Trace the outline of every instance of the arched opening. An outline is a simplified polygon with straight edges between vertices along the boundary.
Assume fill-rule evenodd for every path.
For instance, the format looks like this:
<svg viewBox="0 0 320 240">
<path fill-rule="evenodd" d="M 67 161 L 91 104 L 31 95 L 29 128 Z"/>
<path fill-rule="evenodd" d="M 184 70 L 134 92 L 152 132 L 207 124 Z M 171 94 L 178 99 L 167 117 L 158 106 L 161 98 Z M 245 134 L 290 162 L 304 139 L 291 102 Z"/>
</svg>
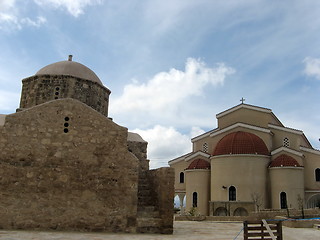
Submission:
<svg viewBox="0 0 320 240">
<path fill-rule="evenodd" d="M 193 204 L 192 205 L 193 207 L 197 207 L 198 197 L 198 196 L 197 192 L 193 192 Z"/>
<path fill-rule="evenodd" d="M 180 202 L 180 198 L 177 194 L 174 198 L 174 207 L 176 208 L 180 208 L 181 203 Z"/>
<path fill-rule="evenodd" d="M 286 209 L 287 207 L 287 197 L 286 192 L 281 192 L 280 195 L 280 205 L 281 209 Z"/>
<path fill-rule="evenodd" d="M 240 207 L 235 210 L 233 215 L 236 216 L 248 216 L 249 215 L 247 210 L 244 208 Z"/>
<path fill-rule="evenodd" d="M 314 208 L 319 207 L 320 209 L 320 194 L 315 194 L 317 195 L 313 195 L 307 202 L 307 208 Z"/>
<path fill-rule="evenodd" d="M 229 189 L 229 201 L 236 201 L 236 188 L 234 186 L 230 186 Z"/>
<path fill-rule="evenodd" d="M 180 172 L 180 183 L 184 183 L 184 172 Z"/>
<path fill-rule="evenodd" d="M 320 168 L 317 168 L 315 171 L 315 178 L 317 182 L 320 182 Z"/>
<path fill-rule="evenodd" d="M 214 216 L 227 216 L 227 209 L 223 207 L 220 207 L 216 209 L 214 213 Z"/>
</svg>

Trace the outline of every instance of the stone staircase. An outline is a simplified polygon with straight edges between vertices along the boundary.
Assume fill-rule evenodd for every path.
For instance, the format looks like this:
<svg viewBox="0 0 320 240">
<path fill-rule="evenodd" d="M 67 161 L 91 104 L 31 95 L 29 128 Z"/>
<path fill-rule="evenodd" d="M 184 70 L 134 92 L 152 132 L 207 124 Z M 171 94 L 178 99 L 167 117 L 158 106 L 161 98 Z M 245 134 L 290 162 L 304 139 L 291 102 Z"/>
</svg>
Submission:
<svg viewBox="0 0 320 240">
<path fill-rule="evenodd" d="M 156 208 L 156 197 L 152 190 L 152 187 L 149 180 L 147 170 L 139 173 L 138 199 L 137 220 L 137 232 L 142 233 L 161 233 L 161 224 L 162 218 L 161 220 L 159 212 Z"/>
</svg>

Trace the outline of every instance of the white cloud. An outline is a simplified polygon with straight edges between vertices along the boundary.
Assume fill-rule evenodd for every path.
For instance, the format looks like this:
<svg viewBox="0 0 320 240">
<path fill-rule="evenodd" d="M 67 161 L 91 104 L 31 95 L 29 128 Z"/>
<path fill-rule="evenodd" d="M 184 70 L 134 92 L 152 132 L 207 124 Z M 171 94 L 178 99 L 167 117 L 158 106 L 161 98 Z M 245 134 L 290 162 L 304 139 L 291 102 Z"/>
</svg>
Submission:
<svg viewBox="0 0 320 240">
<path fill-rule="evenodd" d="M 202 134 L 206 132 L 205 131 L 199 127 L 192 127 L 190 135 L 191 138 L 193 138 Z"/>
<path fill-rule="evenodd" d="M 306 58 L 305 58 L 303 62 L 305 63 L 305 67 L 304 72 L 305 70 L 306 75 L 315 77 L 316 78 L 320 80 L 320 59 L 308 57 Z"/>
<path fill-rule="evenodd" d="M 75 17 L 77 17 L 82 14 L 83 14 L 84 10 L 84 8 L 88 6 L 102 3 L 102 0 L 34 0 L 35 3 L 41 6 L 45 6 L 57 8 L 65 8 L 69 13 Z"/>
<path fill-rule="evenodd" d="M 15 0 L 1 0 L 0 3 L 0 11 L 5 11 L 11 8 L 15 5 Z"/>
<path fill-rule="evenodd" d="M 111 104 L 111 112 L 114 114 L 124 113 L 128 114 L 136 112 L 160 113 L 169 112 L 173 115 L 181 103 L 185 105 L 185 101 L 190 97 L 195 96 L 200 96 L 208 85 L 216 86 L 221 85 L 224 83 L 226 76 L 235 72 L 231 67 L 227 67 L 224 63 L 219 63 L 216 67 L 212 68 L 207 67 L 205 63 L 197 59 L 189 58 L 186 63 L 184 72 L 173 68 L 167 72 L 160 72 L 153 77 L 146 83 L 139 84 L 135 81 L 125 86 L 123 94 L 119 98 L 112 101 Z"/>
<path fill-rule="evenodd" d="M 19 30 L 23 28 L 23 26 L 26 26 L 39 27 L 46 22 L 46 20 L 43 16 L 39 16 L 34 20 L 28 17 L 23 17 L 19 11 L 19 7 L 15 0 L 2 0 L 4 1 L 0 1 L 0 30 Z"/>
<path fill-rule="evenodd" d="M 21 19 L 21 23 L 26 25 L 35 27 L 39 27 L 43 24 L 47 22 L 47 20 L 43 17 L 39 16 L 35 21 L 27 17 L 28 18 L 25 18 Z"/>
<path fill-rule="evenodd" d="M 181 155 L 191 152 L 191 139 L 190 134 L 182 134 L 173 127 L 166 127 L 157 125 L 152 128 L 147 130 L 135 129 L 131 132 L 136 132 L 142 136 L 142 138 L 148 142 L 148 157 L 151 161 L 150 162 L 150 168 L 155 168 L 163 166 L 167 166 L 167 162 L 172 159 Z"/>
</svg>

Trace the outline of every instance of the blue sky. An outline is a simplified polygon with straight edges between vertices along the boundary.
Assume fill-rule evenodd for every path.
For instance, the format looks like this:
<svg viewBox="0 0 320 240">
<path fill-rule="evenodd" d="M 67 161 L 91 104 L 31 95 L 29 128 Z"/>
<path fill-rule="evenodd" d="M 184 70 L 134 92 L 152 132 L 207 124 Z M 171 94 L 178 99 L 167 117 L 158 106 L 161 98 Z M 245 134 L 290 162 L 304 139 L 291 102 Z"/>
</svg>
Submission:
<svg viewBox="0 0 320 240">
<path fill-rule="evenodd" d="M 148 156 L 151 160 L 151 167 L 165 166 L 167 161 L 191 150 L 191 137 L 216 127 L 216 114 L 239 103 L 242 97 L 246 98 L 246 103 L 272 109 L 285 126 L 302 130 L 315 148 L 320 148 L 319 111 L 320 76 L 320 1 L 313 0 L 119 0 L 0 0 L 0 114 L 14 113 L 19 104 L 22 79 L 33 75 L 41 68 L 51 63 L 67 59 L 68 55 L 72 54 L 74 60 L 91 68 L 111 91 L 109 115 L 119 124 L 139 133 L 149 142 Z"/>
</svg>

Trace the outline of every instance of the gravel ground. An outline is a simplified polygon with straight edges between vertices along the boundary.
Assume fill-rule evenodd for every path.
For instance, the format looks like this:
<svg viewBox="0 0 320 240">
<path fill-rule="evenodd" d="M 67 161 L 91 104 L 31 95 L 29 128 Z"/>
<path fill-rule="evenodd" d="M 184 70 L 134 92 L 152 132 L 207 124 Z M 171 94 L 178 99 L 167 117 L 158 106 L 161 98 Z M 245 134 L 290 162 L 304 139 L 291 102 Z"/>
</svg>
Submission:
<svg viewBox="0 0 320 240">
<path fill-rule="evenodd" d="M 243 240 L 242 223 L 218 222 L 202 221 L 204 222 L 188 221 L 176 221 L 174 224 L 174 235 L 144 234 L 135 234 L 93 233 L 65 232 L 43 231 L 0 231 L 0 240 L 115 240 L 113 239 L 122 240 L 170 240 L 174 239 L 189 240 L 193 239 L 194 240 Z M 283 227 L 283 240 L 320 240 L 320 230 L 312 228 L 291 228 Z"/>
</svg>

